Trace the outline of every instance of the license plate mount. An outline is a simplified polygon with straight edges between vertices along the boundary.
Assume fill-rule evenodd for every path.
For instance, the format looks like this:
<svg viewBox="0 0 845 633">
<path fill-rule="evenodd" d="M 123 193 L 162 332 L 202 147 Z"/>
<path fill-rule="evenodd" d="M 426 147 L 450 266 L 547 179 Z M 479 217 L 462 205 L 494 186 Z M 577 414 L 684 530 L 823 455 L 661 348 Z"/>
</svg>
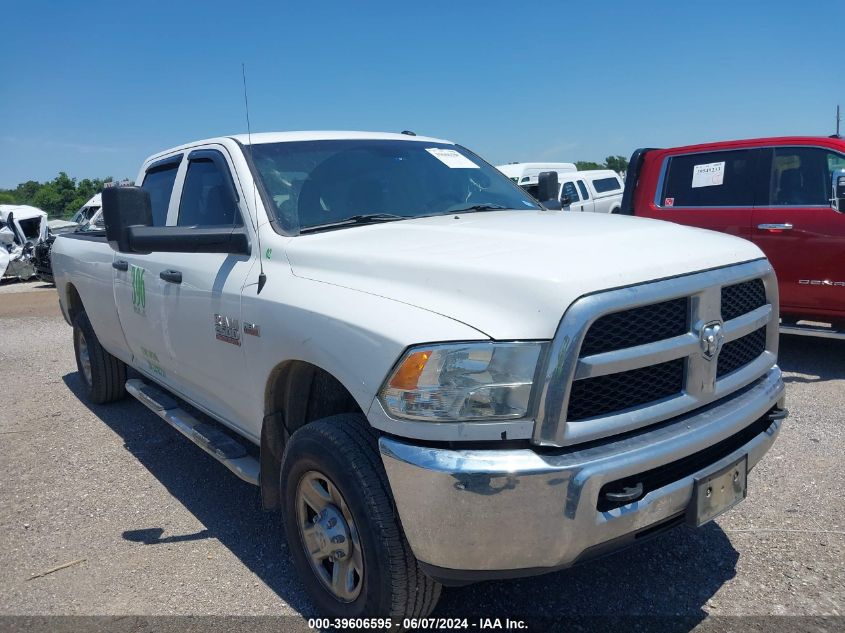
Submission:
<svg viewBox="0 0 845 633">
<path fill-rule="evenodd" d="M 747 455 L 743 455 L 741 458 L 725 466 L 694 479 L 693 494 L 687 513 L 687 522 L 697 527 L 701 526 L 735 506 L 747 496 Z"/>
</svg>

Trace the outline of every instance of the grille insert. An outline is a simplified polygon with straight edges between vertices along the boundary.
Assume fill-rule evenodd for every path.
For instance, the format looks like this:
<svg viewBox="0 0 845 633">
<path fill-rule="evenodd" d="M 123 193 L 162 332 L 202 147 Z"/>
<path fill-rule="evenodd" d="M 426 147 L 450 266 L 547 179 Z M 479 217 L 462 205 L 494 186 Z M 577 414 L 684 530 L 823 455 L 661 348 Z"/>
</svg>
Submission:
<svg viewBox="0 0 845 633">
<path fill-rule="evenodd" d="M 672 300 L 609 314 L 597 319 L 590 328 L 582 344 L 580 353 L 582 357 L 616 350 L 653 342 L 684 334 L 689 329 L 688 298 L 684 297 Z"/>
<path fill-rule="evenodd" d="M 763 327 L 745 336 L 725 344 L 718 357 L 717 378 L 725 376 L 741 368 L 754 360 L 764 352 L 766 347 L 766 328 Z"/>
<path fill-rule="evenodd" d="M 572 385 L 570 396 L 567 419 L 573 421 L 609 414 L 633 407 L 641 406 L 680 393 L 684 385 L 684 371 L 685 359 L 681 358 L 670 361 L 629 371 L 575 381 Z"/>
<path fill-rule="evenodd" d="M 722 319 L 727 321 L 748 313 L 767 304 L 765 288 L 761 279 L 754 279 L 746 282 L 723 287 L 721 291 Z"/>
</svg>

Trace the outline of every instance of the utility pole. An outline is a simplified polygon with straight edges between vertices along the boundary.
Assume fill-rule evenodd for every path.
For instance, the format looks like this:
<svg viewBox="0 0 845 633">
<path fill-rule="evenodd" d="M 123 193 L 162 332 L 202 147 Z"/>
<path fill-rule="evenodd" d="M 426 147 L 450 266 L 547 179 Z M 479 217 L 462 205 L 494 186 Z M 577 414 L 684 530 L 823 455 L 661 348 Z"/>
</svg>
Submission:
<svg viewBox="0 0 845 633">
<path fill-rule="evenodd" d="M 840 107 L 841 106 L 837 105 L 836 112 L 836 136 L 838 137 L 840 134 L 840 123 L 841 119 L 840 114 Z"/>
</svg>

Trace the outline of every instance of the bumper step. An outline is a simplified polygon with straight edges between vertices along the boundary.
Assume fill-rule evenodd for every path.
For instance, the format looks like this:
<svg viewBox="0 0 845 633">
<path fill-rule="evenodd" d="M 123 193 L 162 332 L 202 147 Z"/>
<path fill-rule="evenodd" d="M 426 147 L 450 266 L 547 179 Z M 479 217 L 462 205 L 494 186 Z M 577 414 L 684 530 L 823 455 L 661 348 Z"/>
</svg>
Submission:
<svg viewBox="0 0 845 633">
<path fill-rule="evenodd" d="M 807 325 L 793 324 L 787 325 L 781 324 L 779 328 L 780 333 L 794 335 L 810 336 L 840 340 L 845 340 L 845 331 L 822 327 L 816 327 Z"/>
<path fill-rule="evenodd" d="M 199 420 L 178 405 L 178 401 L 163 389 L 137 378 L 126 381 L 126 390 L 140 402 L 226 467 L 243 480 L 254 485 L 258 485 L 259 463 L 257 459 L 249 454 L 245 446 L 237 439 L 213 425 Z"/>
</svg>

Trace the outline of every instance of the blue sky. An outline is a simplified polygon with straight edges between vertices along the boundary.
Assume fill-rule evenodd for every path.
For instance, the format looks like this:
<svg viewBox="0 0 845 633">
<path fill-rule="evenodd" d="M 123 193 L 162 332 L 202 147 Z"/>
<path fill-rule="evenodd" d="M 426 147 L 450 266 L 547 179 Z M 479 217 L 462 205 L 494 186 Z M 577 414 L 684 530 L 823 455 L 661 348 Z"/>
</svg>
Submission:
<svg viewBox="0 0 845 633">
<path fill-rule="evenodd" d="M 845 4 L 839 1 L 769 2 L 519 2 L 435 0 L 412 2 L 217 2 L 213 0 L 128 3 L 0 0 L 3 29 L 0 43 L 0 188 L 30 179 L 46 180 L 63 170 L 75 177 L 134 177 L 143 158 L 162 149 L 199 138 L 245 131 L 240 62 L 246 63 L 253 131 L 312 129 L 412 130 L 461 142 L 494 163 L 521 160 L 601 160 L 609 154 L 629 155 L 634 148 L 768 135 L 833 133 L 835 103 L 845 104 L 842 62 Z"/>
</svg>

